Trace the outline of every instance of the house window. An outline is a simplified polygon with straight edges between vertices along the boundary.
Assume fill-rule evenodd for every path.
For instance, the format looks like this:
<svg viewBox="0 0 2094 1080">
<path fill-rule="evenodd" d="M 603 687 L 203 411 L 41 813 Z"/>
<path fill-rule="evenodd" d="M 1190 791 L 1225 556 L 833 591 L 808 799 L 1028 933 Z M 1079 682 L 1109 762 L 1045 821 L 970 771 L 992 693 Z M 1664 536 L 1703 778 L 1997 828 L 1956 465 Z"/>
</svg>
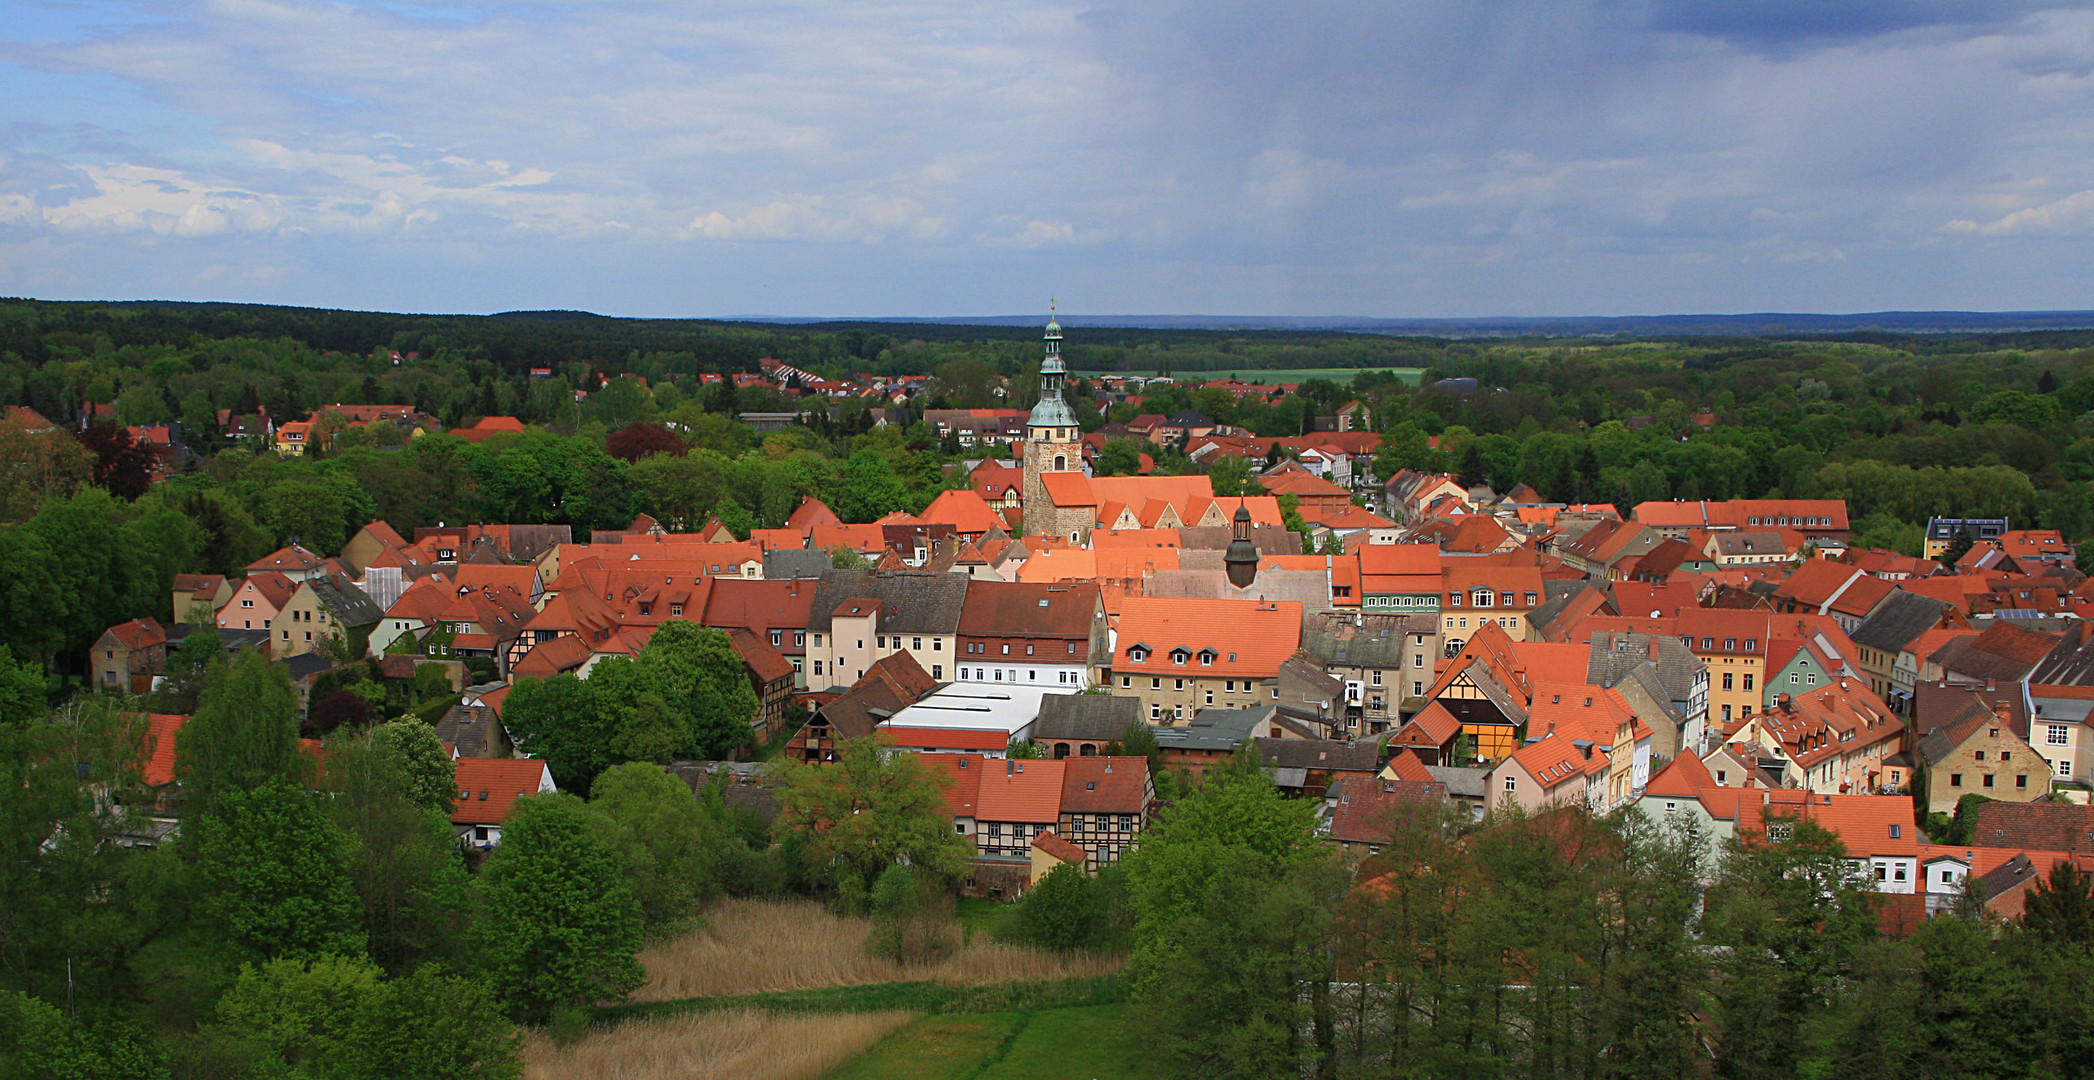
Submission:
<svg viewBox="0 0 2094 1080">
<path fill-rule="evenodd" d="M 1417 697 L 1422 696 L 1422 682 L 1418 681 L 1413 681 L 1412 686 L 1412 696 Z"/>
<path fill-rule="evenodd" d="M 1185 682 L 1183 678 L 1174 679 L 1174 690 L 1182 691 L 1185 687 Z"/>
<path fill-rule="evenodd" d="M 2067 726 L 2060 724 L 2051 724 L 2046 727 L 2046 744 L 2052 746 L 2064 746 L 2069 745 L 2069 735 Z"/>
<path fill-rule="evenodd" d="M 1996 726 L 1988 730 L 1988 737 L 1996 740 L 1999 736 L 1999 730 Z M 1982 760 L 1982 751 L 1980 754 Z"/>
<path fill-rule="evenodd" d="M 1123 675 L 1121 678 L 1121 686 L 1124 688 L 1131 688 L 1132 684 L 1131 676 L 1127 675 Z"/>
<path fill-rule="evenodd" d="M 1154 690 L 1160 689 L 1161 685 L 1160 677 L 1152 677 L 1151 682 L 1151 689 Z"/>
<path fill-rule="evenodd" d="M 2016 789 L 2026 789 L 2028 778 L 2026 774 L 2021 774 L 2016 776 Z"/>
<path fill-rule="evenodd" d="M 1715 779 L 1719 785 L 1724 785 L 1727 780 L 1727 770 L 1717 770 L 1715 773 Z"/>
<path fill-rule="evenodd" d="M 1986 788 L 1992 788 L 1994 785 L 1995 777 L 1991 774 L 1985 774 L 1982 778 L 1982 786 Z"/>
<path fill-rule="evenodd" d="M 774 647 L 778 647 L 782 646 L 783 638 L 783 632 L 780 630 L 772 630 L 769 634 L 769 638 L 770 644 Z"/>
<path fill-rule="evenodd" d="M 1151 703 L 1149 710 L 1150 712 L 1150 719 L 1154 721 L 1161 718 L 1161 704 Z"/>
<path fill-rule="evenodd" d="M 912 637 L 911 649 L 919 651 L 923 649 L 923 645 L 922 638 L 918 637 Z"/>
<path fill-rule="evenodd" d="M 1504 791 L 1507 795 L 1516 793 L 1516 776 L 1507 775 L 1504 780 Z"/>
<path fill-rule="evenodd" d="M 1800 679 L 1799 673 L 1792 671 L 1789 675 L 1789 683 L 1793 686 L 1798 684 Z"/>
<path fill-rule="evenodd" d="M 1722 690 L 1729 691 L 1733 689 L 1733 673 L 1725 672 L 1722 677 Z"/>
<path fill-rule="evenodd" d="M 1962 774 L 1951 773 L 1950 778 L 1950 786 L 1954 788 L 1961 788 L 1963 783 L 1963 778 Z"/>
<path fill-rule="evenodd" d="M 1753 691 L 1754 687 L 1755 677 L 1753 673 L 1745 673 L 1742 677 L 1742 689 L 1747 692 Z"/>
<path fill-rule="evenodd" d="M 1210 689 L 1205 692 L 1205 704 L 1212 706 L 1214 703 L 1214 692 Z"/>
<path fill-rule="evenodd" d="M 1981 762 L 1985 760 L 1986 752 L 1982 750 L 1978 750 L 1974 752 L 1975 760 Z"/>
<path fill-rule="evenodd" d="M 1376 670 L 1371 673 L 1370 680 L 1371 685 L 1380 686 L 1383 684 L 1383 672 L 1380 670 Z"/>
</svg>

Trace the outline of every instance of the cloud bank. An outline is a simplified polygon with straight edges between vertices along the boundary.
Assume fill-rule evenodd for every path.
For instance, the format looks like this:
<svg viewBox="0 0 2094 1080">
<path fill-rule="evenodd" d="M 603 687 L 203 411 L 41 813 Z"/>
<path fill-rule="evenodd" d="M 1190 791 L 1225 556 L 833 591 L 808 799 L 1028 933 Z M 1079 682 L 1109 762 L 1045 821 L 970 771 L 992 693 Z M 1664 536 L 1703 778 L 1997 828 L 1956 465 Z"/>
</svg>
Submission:
<svg viewBox="0 0 2094 1080">
<path fill-rule="evenodd" d="M 2094 307 L 2093 13 L 2080 6 L 1928 0 L 1822 4 L 1805 0 L 1294 4 L 1224 1 L 1028 6 L 920 0 L 849 4 L 206 1 L 25 5 L 0 35 L 0 292 L 43 296 L 204 298 L 428 310 L 582 307 L 619 314 L 967 314 L 1037 310 L 1053 294 L 1080 311 L 1448 316 L 1689 311 Z"/>
</svg>

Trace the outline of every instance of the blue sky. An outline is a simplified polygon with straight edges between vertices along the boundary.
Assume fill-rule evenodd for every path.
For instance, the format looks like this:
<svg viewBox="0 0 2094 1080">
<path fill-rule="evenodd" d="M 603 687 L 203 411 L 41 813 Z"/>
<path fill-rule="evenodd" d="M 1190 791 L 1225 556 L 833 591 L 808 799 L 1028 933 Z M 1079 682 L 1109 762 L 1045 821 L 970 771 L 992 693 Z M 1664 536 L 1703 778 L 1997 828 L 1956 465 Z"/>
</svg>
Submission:
<svg viewBox="0 0 2094 1080">
<path fill-rule="evenodd" d="M 581 308 L 619 315 L 960 315 L 1038 312 L 1053 295 L 1071 312 L 1449 317 L 1699 312 L 2094 308 L 2094 10 L 2009 0 L 1690 0 L 1045 3 L 449 2 L 0 0 L 0 294 L 48 297 L 214 299 L 416 311 Z"/>
</svg>

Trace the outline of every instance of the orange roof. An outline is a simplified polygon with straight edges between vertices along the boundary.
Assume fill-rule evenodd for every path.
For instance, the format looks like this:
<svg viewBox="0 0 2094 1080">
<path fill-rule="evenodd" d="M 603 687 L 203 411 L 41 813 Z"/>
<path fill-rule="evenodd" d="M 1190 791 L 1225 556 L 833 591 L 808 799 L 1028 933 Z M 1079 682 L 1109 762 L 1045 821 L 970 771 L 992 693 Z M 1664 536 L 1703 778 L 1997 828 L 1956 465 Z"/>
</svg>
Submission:
<svg viewBox="0 0 2094 1080">
<path fill-rule="evenodd" d="M 1669 762 L 1650 778 L 1645 790 L 1647 795 L 1698 798 L 1701 791 L 1719 786 L 1702 761 L 1690 751 Z"/>
<path fill-rule="evenodd" d="M 805 532 L 819 526 L 832 526 L 841 525 L 842 521 L 824 502 L 811 496 L 805 496 L 786 521 L 786 527 Z"/>
<path fill-rule="evenodd" d="M 1081 848 L 1061 838 L 1050 830 L 1042 833 L 1035 837 L 1031 846 L 1037 848 L 1062 863 L 1082 866 L 1088 858 L 1088 854 Z"/>
<path fill-rule="evenodd" d="M 1433 700 L 1412 716 L 1398 732 L 1397 740 L 1407 745 L 1417 745 L 1409 735 L 1414 731 L 1422 735 L 1426 745 L 1442 746 L 1460 732 L 1461 723 L 1448 709 L 1437 700 Z"/>
<path fill-rule="evenodd" d="M 533 759 L 497 758 L 460 758 L 455 761 L 457 795 L 450 818 L 455 825 L 496 825 L 507 818 L 518 798 L 552 788 L 545 762 Z"/>
<path fill-rule="evenodd" d="M 984 821 L 1053 823 L 1058 822 L 1065 764 L 1058 760 L 1007 760 L 986 765 L 980 782 L 977 816 Z"/>
<path fill-rule="evenodd" d="M 1129 596 L 1122 602 L 1113 668 L 1129 672 L 1187 675 L 1271 677 L 1299 645 L 1303 605 L 1297 601 L 1276 602 L 1224 599 L 1187 599 Z M 1132 659 L 1137 648 L 1146 651 L 1142 660 Z M 1184 663 L 1174 663 L 1174 651 Z"/>
<path fill-rule="evenodd" d="M 1767 801 L 1754 808 L 1749 800 L 1740 805 L 1738 828 L 1740 835 L 1763 835 L 1766 818 L 1783 817 L 1811 821 L 1839 835 L 1851 857 L 1919 855 L 1911 800 L 1905 796 L 1835 795 L 1788 789 L 1760 792 Z"/>
<path fill-rule="evenodd" d="M 884 551 L 886 547 L 884 532 L 878 524 L 857 524 L 853 525 L 814 525 L 811 530 L 811 547 L 827 550 L 840 546 L 847 547 L 866 554 Z"/>
<path fill-rule="evenodd" d="M 940 492 L 917 518 L 918 521 L 952 525 L 956 531 L 969 534 L 984 533 L 1002 527 L 1002 521 L 977 492 L 969 490 L 948 490 Z"/>
<path fill-rule="evenodd" d="M 148 714 L 148 729 L 145 739 L 146 760 L 143 767 L 142 777 L 145 784 L 152 787 L 164 786 L 174 781 L 175 774 L 177 733 L 189 718 L 185 715 L 167 714 Z"/>
<path fill-rule="evenodd" d="M 953 817 L 975 817 L 981 780 L 988 770 L 987 759 L 979 753 L 960 753 L 956 754 L 921 754 L 916 758 L 936 777 L 941 778 L 940 790 Z"/>
<path fill-rule="evenodd" d="M 1050 499 L 1055 505 L 1065 507 L 1097 506 L 1101 500 L 1094 493 L 1088 479 L 1079 473 L 1067 472 L 1047 472 L 1040 477 Z"/>
<path fill-rule="evenodd" d="M 1180 533 L 1175 529 L 1099 529 L 1090 534 L 1090 546 L 1094 549 L 1125 548 L 1176 548 L 1180 546 Z"/>
<path fill-rule="evenodd" d="M 1001 730 L 990 730 L 882 725 L 877 729 L 879 735 L 901 748 L 931 748 L 944 750 L 1003 751 L 1008 748 L 1009 737 Z M 929 758 L 955 756 L 948 754 L 931 754 Z"/>
<path fill-rule="evenodd" d="M 1385 767 L 1399 780 L 1418 783 L 1432 783 L 1437 780 L 1418 757 L 1407 748 L 1393 755 Z"/>
<path fill-rule="evenodd" d="M 443 575 L 437 574 L 414 581 L 385 613 L 387 619 L 411 620 L 434 623 L 455 598 L 455 591 Z"/>
<path fill-rule="evenodd" d="M 1610 764 L 1608 757 L 1597 750 L 1577 747 L 1570 736 L 1555 735 L 1528 744 L 1514 753 L 1510 759 L 1516 762 L 1546 790 L 1550 790 L 1576 778 L 1605 770 Z"/>
</svg>

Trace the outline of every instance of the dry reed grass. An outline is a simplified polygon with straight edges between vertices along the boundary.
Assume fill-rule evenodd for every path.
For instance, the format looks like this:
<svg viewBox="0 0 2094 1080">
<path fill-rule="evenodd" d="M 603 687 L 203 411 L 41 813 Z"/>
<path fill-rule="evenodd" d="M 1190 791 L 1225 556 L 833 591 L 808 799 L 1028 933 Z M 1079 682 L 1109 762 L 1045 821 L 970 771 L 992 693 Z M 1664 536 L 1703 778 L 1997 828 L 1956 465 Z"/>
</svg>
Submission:
<svg viewBox="0 0 2094 1080">
<path fill-rule="evenodd" d="M 895 1012 L 787 1016 L 748 1010 L 731 1010 L 642 1020 L 592 1030 L 588 1036 L 563 1048 L 535 1030 L 526 1036 L 524 1078 L 528 1080 L 703 1080 L 714 1077 L 742 1080 L 814 1080 L 868 1050 L 888 1034 L 915 1019 L 913 1013 Z"/>
<path fill-rule="evenodd" d="M 814 901 L 733 901 L 723 902 L 710 911 L 710 927 L 645 949 L 639 957 L 649 974 L 649 982 L 633 996 L 638 1002 L 928 980 L 957 985 L 987 985 L 1018 981 L 1042 981 L 1112 974 L 1124 964 L 1122 958 L 1089 954 L 1063 955 L 980 941 L 935 964 L 912 965 L 867 955 L 864 946 L 870 927 L 866 920 L 839 918 Z"/>
</svg>

